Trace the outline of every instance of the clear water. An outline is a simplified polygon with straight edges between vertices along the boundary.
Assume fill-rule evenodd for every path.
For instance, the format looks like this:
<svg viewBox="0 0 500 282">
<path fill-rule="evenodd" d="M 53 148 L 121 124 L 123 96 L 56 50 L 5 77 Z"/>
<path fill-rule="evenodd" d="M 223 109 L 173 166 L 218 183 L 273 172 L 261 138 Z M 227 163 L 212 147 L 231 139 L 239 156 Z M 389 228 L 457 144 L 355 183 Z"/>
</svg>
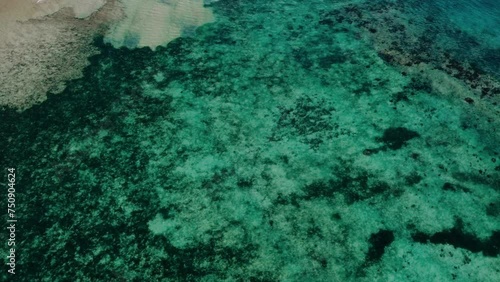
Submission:
<svg viewBox="0 0 500 282">
<path fill-rule="evenodd" d="M 212 5 L 216 20 L 156 50 L 115 48 L 96 37 L 101 54 L 92 57 L 82 79 L 70 81 L 63 94 L 49 95 L 48 100 L 21 113 L 5 107 L 0 113 L 0 162 L 3 167 L 15 166 L 18 173 L 19 255 L 17 280 L 22 281 L 499 281 L 500 264 L 500 137 L 499 133 L 500 55 L 500 1 L 238 1 L 222 0 Z"/>
</svg>

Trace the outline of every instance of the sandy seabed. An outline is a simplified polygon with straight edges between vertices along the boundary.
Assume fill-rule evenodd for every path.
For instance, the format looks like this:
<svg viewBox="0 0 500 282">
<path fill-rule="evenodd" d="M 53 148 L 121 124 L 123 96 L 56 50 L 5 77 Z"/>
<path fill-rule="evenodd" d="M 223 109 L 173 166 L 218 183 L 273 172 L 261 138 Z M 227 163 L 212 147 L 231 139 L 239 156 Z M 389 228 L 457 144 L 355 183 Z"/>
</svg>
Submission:
<svg viewBox="0 0 500 282">
<path fill-rule="evenodd" d="M 16 108 L 22 110 L 46 100 L 47 92 L 60 93 L 65 89 L 65 81 L 80 77 L 82 69 L 89 64 L 86 58 L 97 53 L 96 49 L 91 46 L 93 36 L 107 23 L 120 17 L 120 13 L 114 1 L 93 0 L 82 3 L 75 1 L 42 1 L 38 3 L 34 0 L 14 1 L 4 1 L 0 7 L 0 62 L 0 82 L 3 86 L 0 92 L 0 105 Z"/>
<path fill-rule="evenodd" d="M 124 0 L 120 1 L 92 0 L 87 1 L 65 0 L 25 0 L 19 1 L 5 0 L 0 5 L 0 75 L 0 82 L 3 86 L 0 92 L 0 105 L 24 110 L 45 100 L 48 92 L 59 93 L 65 89 L 66 81 L 81 77 L 82 71 L 88 64 L 87 58 L 99 52 L 91 44 L 95 35 L 105 35 L 105 41 L 117 48 L 124 47 L 134 48 L 139 47 L 149 47 L 153 49 L 191 31 L 196 27 L 214 20 L 211 10 L 203 7 L 203 0 L 149 1 Z"/>
</svg>

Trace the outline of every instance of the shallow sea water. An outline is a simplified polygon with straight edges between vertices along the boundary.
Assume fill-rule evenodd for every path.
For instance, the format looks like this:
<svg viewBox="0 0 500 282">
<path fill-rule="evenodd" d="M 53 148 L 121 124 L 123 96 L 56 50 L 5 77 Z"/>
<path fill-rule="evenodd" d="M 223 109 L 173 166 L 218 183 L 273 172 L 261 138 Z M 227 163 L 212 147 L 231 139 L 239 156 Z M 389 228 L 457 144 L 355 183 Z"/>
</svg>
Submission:
<svg viewBox="0 0 500 282">
<path fill-rule="evenodd" d="M 66 90 L 25 111 L 0 110 L 0 164 L 4 167 L 16 166 L 19 223 L 18 272 L 15 281 L 500 281 L 500 106 L 500 1 L 318 1 L 220 1 L 210 5 L 216 19 L 157 49 L 116 49 L 99 37 L 94 42 L 102 54 L 91 57 L 83 78 L 68 82 Z"/>
</svg>

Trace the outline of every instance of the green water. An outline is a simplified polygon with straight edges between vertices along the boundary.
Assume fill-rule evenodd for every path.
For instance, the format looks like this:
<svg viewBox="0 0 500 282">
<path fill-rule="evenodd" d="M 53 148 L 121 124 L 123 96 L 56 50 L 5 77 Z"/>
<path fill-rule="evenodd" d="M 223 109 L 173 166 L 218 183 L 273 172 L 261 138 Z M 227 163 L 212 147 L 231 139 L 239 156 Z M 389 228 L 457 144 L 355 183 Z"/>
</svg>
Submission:
<svg viewBox="0 0 500 282">
<path fill-rule="evenodd" d="M 415 11 L 398 2 L 296 1 L 221 1 L 213 5 L 216 21 L 198 28 L 193 37 L 183 37 L 153 51 L 146 49 L 115 49 L 96 38 L 101 54 L 93 57 L 82 79 L 71 81 L 63 94 L 50 95 L 47 101 L 21 113 L 5 108 L 0 113 L 0 162 L 3 167 L 15 167 L 18 173 L 19 255 L 17 280 L 27 281 L 498 281 L 500 237 L 500 160 L 497 77 L 495 60 L 486 60 L 494 48 L 471 35 L 451 25 L 423 24 L 424 19 L 409 20 Z M 383 21 L 385 15 L 404 21 L 404 28 Z"/>
</svg>

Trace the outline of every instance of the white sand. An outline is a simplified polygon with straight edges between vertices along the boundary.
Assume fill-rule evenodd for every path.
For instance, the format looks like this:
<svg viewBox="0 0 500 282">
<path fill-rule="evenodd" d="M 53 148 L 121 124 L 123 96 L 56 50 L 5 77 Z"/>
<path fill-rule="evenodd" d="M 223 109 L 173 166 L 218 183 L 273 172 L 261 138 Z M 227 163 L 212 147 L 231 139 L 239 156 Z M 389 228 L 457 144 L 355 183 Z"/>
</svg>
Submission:
<svg viewBox="0 0 500 282">
<path fill-rule="evenodd" d="M 14 20 L 26 21 L 30 19 L 42 18 L 43 17 L 55 13 L 63 8 L 71 8 L 76 18 L 86 18 L 103 6 L 107 2 L 104 0 L 84 0 L 86 1 L 71 0 L 2 0 L 0 4 L 0 22 L 3 23 L 7 22 L 8 23 Z"/>
<path fill-rule="evenodd" d="M 181 35 L 184 29 L 200 26 L 206 23 L 213 21 L 213 15 L 211 9 L 203 7 L 203 0 L 174 0 L 162 2 L 155 0 L 145 0 L 141 1 L 133 0 L 123 0 L 125 14 L 126 18 L 114 26 L 106 35 L 106 41 L 118 48 L 123 46 L 130 47 L 143 47 L 147 46 L 154 49 L 158 46 L 166 44 Z"/>
<path fill-rule="evenodd" d="M 203 0 L 175 0 L 159 2 L 155 0 L 0 0 L 0 85 L 0 106 L 9 106 L 22 110 L 44 101 L 48 91 L 58 93 L 64 90 L 66 81 L 80 77 L 83 69 L 88 63 L 87 58 L 98 52 L 91 44 L 92 37 L 98 33 L 106 35 L 105 40 L 118 48 L 124 46 L 133 48 L 147 46 L 154 49 L 158 46 L 163 45 L 180 36 L 183 32 L 213 20 L 213 15 L 210 9 L 203 6 Z"/>
<path fill-rule="evenodd" d="M 106 0 L 88 0 L 79 2 L 75 0 L 42 0 L 39 4 L 34 0 L 0 0 L 0 86 L 0 106 L 9 106 L 22 110 L 30 107 L 45 100 L 48 91 L 55 93 L 63 92 L 65 85 L 65 81 L 80 77 L 83 69 L 88 63 L 87 57 L 97 53 L 96 49 L 90 45 L 95 32 L 104 32 L 102 24 L 120 18 L 120 9 L 116 7 L 115 1 L 110 1 L 104 6 Z"/>
</svg>

